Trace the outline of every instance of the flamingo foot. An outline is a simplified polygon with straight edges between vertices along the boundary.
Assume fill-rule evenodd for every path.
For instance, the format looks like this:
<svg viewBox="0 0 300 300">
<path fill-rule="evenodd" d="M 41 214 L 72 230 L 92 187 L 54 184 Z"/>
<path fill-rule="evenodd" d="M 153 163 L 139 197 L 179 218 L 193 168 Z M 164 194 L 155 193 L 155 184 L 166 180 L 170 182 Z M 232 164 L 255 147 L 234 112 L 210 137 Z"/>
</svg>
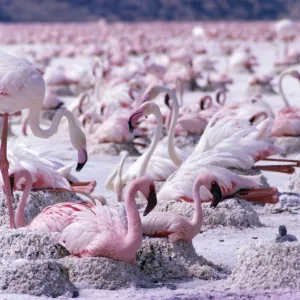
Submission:
<svg viewBox="0 0 300 300">
<path fill-rule="evenodd" d="M 291 163 L 293 163 L 296 165 L 293 167 L 300 167 L 300 160 L 293 159 L 289 159 L 275 158 L 266 158 L 261 161 L 271 161 Z"/>
<path fill-rule="evenodd" d="M 293 168 L 297 166 L 298 165 L 293 164 L 289 165 L 275 165 L 259 166 L 255 166 L 259 169 L 263 171 L 276 172 L 288 174 L 293 174 L 295 172 L 295 168 Z"/>
<path fill-rule="evenodd" d="M 88 182 L 79 182 L 71 184 L 72 190 L 76 193 L 89 194 L 93 192 L 97 184 L 95 180 Z"/>
<path fill-rule="evenodd" d="M 242 190 L 233 195 L 234 196 L 241 199 L 253 202 L 275 204 L 279 202 L 278 193 L 278 192 L 277 188 L 273 187 L 269 188 L 258 188 L 252 189 Z"/>
<path fill-rule="evenodd" d="M 71 188 L 70 190 L 61 188 L 39 188 L 31 189 L 34 191 L 42 191 L 61 192 L 72 192 L 84 194 L 89 194 L 93 192 L 96 186 L 96 181 L 91 181 L 89 182 L 78 182 L 71 184 Z"/>
<path fill-rule="evenodd" d="M 194 200 L 185 196 L 181 196 L 183 197 L 180 197 L 180 200 L 190 203 L 194 203 Z"/>
</svg>

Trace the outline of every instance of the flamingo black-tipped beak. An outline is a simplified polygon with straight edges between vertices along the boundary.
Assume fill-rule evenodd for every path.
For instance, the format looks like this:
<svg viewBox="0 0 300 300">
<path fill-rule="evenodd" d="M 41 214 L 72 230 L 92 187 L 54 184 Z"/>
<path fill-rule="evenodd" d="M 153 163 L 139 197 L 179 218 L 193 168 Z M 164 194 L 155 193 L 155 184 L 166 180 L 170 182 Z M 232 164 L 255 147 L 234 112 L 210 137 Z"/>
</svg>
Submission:
<svg viewBox="0 0 300 300">
<path fill-rule="evenodd" d="M 88 159 L 88 156 L 87 151 L 85 147 L 84 147 L 80 149 L 78 153 L 78 161 L 76 169 L 77 172 L 81 171 L 82 169 L 86 163 Z"/>
<path fill-rule="evenodd" d="M 143 214 L 143 216 L 145 216 L 149 214 L 155 207 L 157 204 L 157 198 L 154 186 L 153 186 L 149 188 L 151 189 L 150 190 L 149 195 L 147 199 L 147 205 L 145 210 Z"/>
<path fill-rule="evenodd" d="M 169 104 L 170 98 L 169 94 L 166 94 L 165 97 L 164 101 L 168 108 L 170 108 L 170 102 Z"/>
<path fill-rule="evenodd" d="M 222 191 L 218 183 L 214 181 L 212 183 L 211 192 L 212 196 L 213 194 L 213 199 L 211 203 L 211 208 L 216 208 L 217 206 L 222 200 L 223 194 L 222 196 Z"/>
<path fill-rule="evenodd" d="M 135 113 L 130 116 L 132 117 L 130 117 L 128 122 L 129 132 L 132 133 L 133 133 L 134 129 L 134 127 L 137 123 L 142 114 L 141 111 L 136 111 Z"/>
<path fill-rule="evenodd" d="M 252 126 L 255 121 L 256 117 L 256 116 L 254 116 L 250 118 L 249 121 Z"/>
<path fill-rule="evenodd" d="M 131 121 L 132 117 L 131 117 L 128 122 L 129 131 L 131 134 L 132 132 L 133 134 L 134 128 Z"/>
</svg>

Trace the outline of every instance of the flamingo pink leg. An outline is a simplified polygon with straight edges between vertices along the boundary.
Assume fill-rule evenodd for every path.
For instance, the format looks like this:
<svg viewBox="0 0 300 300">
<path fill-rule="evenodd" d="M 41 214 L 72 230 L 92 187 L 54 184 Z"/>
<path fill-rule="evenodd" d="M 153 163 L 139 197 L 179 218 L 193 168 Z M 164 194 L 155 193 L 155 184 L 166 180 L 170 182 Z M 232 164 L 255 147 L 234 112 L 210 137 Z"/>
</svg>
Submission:
<svg viewBox="0 0 300 300">
<path fill-rule="evenodd" d="M 297 165 L 293 164 L 291 165 L 271 165 L 261 166 L 257 166 L 258 169 L 264 171 L 277 172 L 289 174 L 293 174 L 295 172 L 295 168 L 293 168 Z"/>
<path fill-rule="evenodd" d="M 253 202 L 275 204 L 279 202 L 278 194 L 278 190 L 274 187 L 269 187 L 271 188 L 258 188 L 242 190 L 233 195 L 237 197 L 239 197 L 238 198 Z"/>
<path fill-rule="evenodd" d="M 8 209 L 10 224 L 10 228 L 16 228 L 12 203 L 13 196 L 9 180 L 9 173 L 8 175 L 9 163 L 7 157 L 7 143 L 8 121 L 9 115 L 10 114 L 6 113 L 3 116 L 4 120 L 3 125 L 2 137 L 1 141 L 0 160 L 0 169 L 1 171 L 4 184 L 4 189 L 6 196 Z"/>
</svg>

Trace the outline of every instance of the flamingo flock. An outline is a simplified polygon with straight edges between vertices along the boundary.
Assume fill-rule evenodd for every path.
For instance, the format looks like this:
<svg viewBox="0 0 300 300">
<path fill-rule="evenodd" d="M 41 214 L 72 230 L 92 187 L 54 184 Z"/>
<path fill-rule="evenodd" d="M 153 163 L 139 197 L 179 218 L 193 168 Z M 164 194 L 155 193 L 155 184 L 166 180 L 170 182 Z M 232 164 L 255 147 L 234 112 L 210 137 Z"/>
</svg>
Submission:
<svg viewBox="0 0 300 300">
<path fill-rule="evenodd" d="M 17 35 L 4 35 L 0 37 L 3 44 L 18 44 L 21 40 L 25 44 L 52 42 L 54 46 L 44 46 L 43 52 L 27 46 L 21 53 L 0 52 L 0 113 L 3 120 L 0 157 L 1 185 L 7 201 L 10 229 L 21 228 L 38 231 L 59 233 L 58 242 L 73 255 L 79 257 L 101 256 L 133 264 L 144 237 L 166 237 L 171 244 L 181 240 L 190 244 L 200 231 L 203 223 L 203 203 L 211 202 L 210 209 L 218 209 L 219 203 L 231 197 L 262 204 L 276 204 L 279 200 L 277 186 L 262 187 L 261 175 L 249 175 L 253 169 L 266 172 L 292 174 L 300 165 L 300 161 L 286 156 L 291 155 L 282 145 L 287 137 L 289 143 L 296 143 L 300 135 L 300 108 L 291 106 L 283 84 L 289 76 L 296 86 L 300 81 L 300 74 L 296 66 L 300 61 L 297 51 L 290 49 L 297 38 L 297 24 L 289 20 L 283 20 L 275 25 L 260 23 L 251 29 L 245 24 L 217 24 L 211 25 L 183 24 L 178 33 L 171 25 L 155 24 L 150 31 L 146 23 L 137 28 L 131 25 L 109 24 L 105 22 L 91 23 L 84 27 L 73 25 L 46 27 L 26 25 Z M 96 180 L 81 181 L 71 174 L 73 165 L 60 165 L 55 158 L 55 149 L 38 149 L 30 135 L 44 139 L 50 138 L 58 132 L 67 132 L 73 147 L 77 152 L 76 171 L 80 172 L 88 161 L 88 156 L 107 155 L 119 155 L 120 161 L 106 179 L 105 188 L 99 196 L 94 193 Z M 26 220 L 24 212 L 29 194 L 37 190 L 72 192 L 88 197 L 79 202 L 65 202 L 46 207 L 30 222 Z M 270 72 L 264 74 L 257 71 L 260 65 L 255 49 L 251 46 L 254 41 L 269 42 L 276 55 L 276 60 Z M 194 213 L 191 219 L 172 212 L 152 211 L 158 203 L 172 200 L 186 201 L 194 204 Z M 236 80 L 243 80 L 245 91 L 233 97 L 231 90 Z M 278 111 L 263 97 L 269 93 L 279 105 L 283 101 L 284 107 Z M 22 190 L 23 194 L 14 212 L 14 190 Z M 103 195 L 109 190 L 116 192 L 116 201 L 106 201 Z M 8 134 L 17 123 L 23 136 L 13 137 Z M 226 61 L 224 69 L 210 55 L 216 53 Z M 278 55 L 281 40 L 286 44 L 282 58 Z M 77 56 L 85 59 L 81 65 L 73 64 Z M 65 60 L 72 62 L 68 67 L 54 62 Z M 129 167 L 128 157 L 133 155 L 138 156 Z M 15 25 L 7 25 L 8 32 L 15 32 Z M 284 69 L 280 74 L 274 66 Z M 268 165 L 258 164 L 268 160 Z M 102 152 L 102 145 L 109 146 Z"/>
</svg>

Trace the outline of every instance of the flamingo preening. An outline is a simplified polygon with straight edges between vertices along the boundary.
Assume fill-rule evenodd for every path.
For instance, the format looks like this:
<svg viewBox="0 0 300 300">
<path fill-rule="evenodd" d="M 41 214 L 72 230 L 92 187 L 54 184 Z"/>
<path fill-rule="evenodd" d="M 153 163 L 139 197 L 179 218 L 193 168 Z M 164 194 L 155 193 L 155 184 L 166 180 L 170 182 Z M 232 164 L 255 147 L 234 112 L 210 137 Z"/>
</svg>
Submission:
<svg viewBox="0 0 300 300">
<path fill-rule="evenodd" d="M 125 200 L 126 218 L 119 209 L 112 206 L 103 206 L 98 203 L 89 209 L 75 213 L 77 220 L 65 228 L 60 236 L 59 241 L 72 254 L 81 257 L 101 256 L 123 261 L 128 262 L 134 262 L 136 253 L 140 247 L 143 235 L 143 231 L 140 217 L 135 200 L 136 193 L 140 191 L 148 201 L 148 203 L 143 215 L 147 216 L 156 205 L 156 195 L 153 181 L 148 177 L 141 177 L 131 182 L 125 194 Z"/>
<path fill-rule="evenodd" d="M 71 112 L 61 109 L 57 110 L 53 118 L 50 128 L 46 129 L 42 129 L 39 122 L 40 112 L 42 108 L 45 92 L 45 83 L 41 74 L 26 61 L 9 54 L 1 52 L 0 59 L 0 112 L 3 114 L 4 120 L 2 135 L 0 157 L 0 167 L 3 179 L 7 200 L 10 223 L 10 228 L 15 228 L 12 204 L 12 195 L 9 182 L 9 176 L 8 171 L 9 167 L 9 163 L 7 159 L 7 137 L 8 121 L 9 115 L 13 114 L 24 109 L 29 109 L 28 123 L 34 135 L 41 138 L 49 138 L 57 132 L 60 121 L 65 116 L 69 122 L 69 132 L 72 145 L 78 152 L 78 162 L 76 170 L 80 172 L 87 160 L 86 141 L 85 136 L 81 129 L 76 124 L 74 117 Z"/>
</svg>

